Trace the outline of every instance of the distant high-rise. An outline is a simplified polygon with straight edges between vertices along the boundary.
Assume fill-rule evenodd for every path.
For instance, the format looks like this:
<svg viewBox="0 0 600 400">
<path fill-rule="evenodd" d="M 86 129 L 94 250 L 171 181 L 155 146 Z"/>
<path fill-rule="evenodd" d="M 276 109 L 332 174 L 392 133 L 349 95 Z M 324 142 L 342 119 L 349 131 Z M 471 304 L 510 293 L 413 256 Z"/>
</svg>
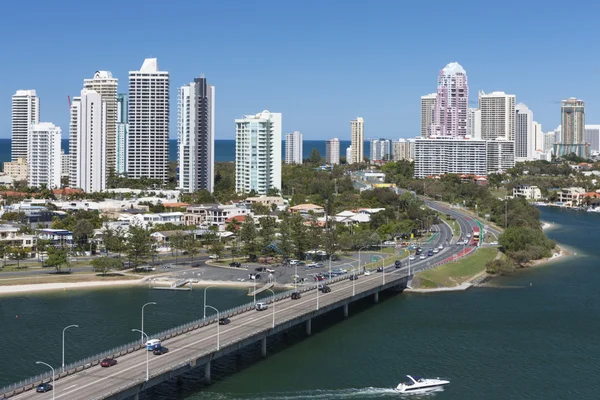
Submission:
<svg viewBox="0 0 600 400">
<path fill-rule="evenodd" d="M 433 122 L 433 115 L 435 103 L 436 101 L 437 93 L 433 93 L 421 97 L 421 137 L 427 137 L 429 128 Z"/>
<path fill-rule="evenodd" d="M 556 136 L 554 131 L 550 131 L 552 132 L 545 133 L 543 137 L 544 137 L 544 141 L 543 152 L 546 153 L 552 153 L 553 151 L 553 147 L 556 142 Z"/>
<path fill-rule="evenodd" d="M 589 150 L 597 152 L 600 151 L 600 125 L 590 125 L 586 124 L 585 127 L 584 137 L 584 141 L 589 144 Z"/>
<path fill-rule="evenodd" d="M 92 90 L 98 93 L 106 104 L 106 168 L 107 172 L 116 171 L 116 138 L 117 134 L 116 130 L 117 114 L 117 93 L 118 79 L 113 78 L 111 71 L 97 71 L 92 79 L 84 79 L 84 89 Z"/>
<path fill-rule="evenodd" d="M 126 170 L 127 138 L 129 125 L 128 112 L 129 96 L 125 93 L 119 93 L 117 96 L 117 111 L 116 134 L 116 146 L 115 150 L 116 164 L 116 168 L 115 172 L 118 174 L 124 174 Z"/>
<path fill-rule="evenodd" d="M 351 120 L 351 160 L 346 162 L 350 164 L 355 163 L 360 163 L 364 161 L 364 122 L 363 118 L 359 117 L 355 120 Z"/>
<path fill-rule="evenodd" d="M 47 189 L 61 188 L 61 129 L 53 124 L 46 122 L 30 125 L 27 144 L 28 160 L 28 185 L 31 187 L 40 187 L 44 185 Z"/>
<path fill-rule="evenodd" d="M 488 173 L 503 173 L 515 166 L 515 144 L 514 140 L 507 140 L 502 137 L 496 139 L 487 141 L 487 149 L 486 153 L 487 161 L 487 169 Z"/>
<path fill-rule="evenodd" d="M 140 71 L 129 71 L 129 128 L 127 146 L 127 173 L 129 178 L 138 179 L 144 177 L 164 181 L 168 181 L 169 131 L 169 72 L 159 70 L 156 58 L 145 59 Z"/>
<path fill-rule="evenodd" d="M 200 190 L 214 191 L 214 138 L 215 87 L 207 83 L 206 79 L 203 75 L 201 78 L 196 78 L 192 83 L 180 87 L 178 91 L 178 151 L 179 173 L 178 185 L 181 190 L 191 193 Z"/>
<path fill-rule="evenodd" d="M 235 119 L 236 129 L 236 191 L 240 193 L 247 193 L 254 191 L 258 194 L 267 194 L 270 188 L 281 190 L 282 113 L 272 113 L 266 110 L 261 113 L 254 115 L 247 115 L 240 119 Z"/>
<path fill-rule="evenodd" d="M 370 161 L 384 161 L 391 160 L 391 141 L 388 139 L 372 139 L 370 145 L 371 154 L 370 157 Z"/>
<path fill-rule="evenodd" d="M 346 163 L 348 164 L 352 164 L 352 147 L 351 145 L 346 148 Z"/>
<path fill-rule="evenodd" d="M 69 172 L 69 185 L 72 187 L 77 187 L 77 160 L 78 146 L 79 124 L 81 100 L 80 97 L 74 97 L 71 102 L 70 113 L 69 136 L 69 161 L 70 165 Z"/>
<path fill-rule="evenodd" d="M 286 133 L 285 150 L 285 164 L 302 164 L 303 148 L 303 135 L 299 131 L 295 131 L 292 133 Z"/>
<path fill-rule="evenodd" d="M 575 98 L 570 98 L 561 102 L 561 136 L 560 143 L 555 144 L 555 154 L 559 156 L 567 155 L 573 153 L 581 157 L 587 158 L 589 155 L 589 148 L 584 139 L 585 127 L 585 105 L 583 101 Z"/>
<path fill-rule="evenodd" d="M 326 163 L 333 165 L 336 165 L 340 163 L 340 142 L 338 138 L 334 138 L 326 141 Z"/>
<path fill-rule="evenodd" d="M 467 120 L 467 135 L 474 139 L 481 139 L 481 110 L 474 108 L 469 108 L 467 114 L 468 115 Z"/>
<path fill-rule="evenodd" d="M 81 189 L 86 193 L 106 191 L 107 176 L 108 172 L 107 153 L 107 104 L 99 93 L 93 90 L 83 89 L 77 101 L 76 111 L 77 115 L 74 123 L 77 149 L 71 156 L 75 161 L 75 179 L 74 186 Z"/>
<path fill-rule="evenodd" d="M 544 152 L 544 134 L 542 130 L 542 126 L 539 122 L 533 121 L 532 125 L 533 129 L 534 143 L 534 154 Z"/>
<path fill-rule="evenodd" d="M 433 111 L 433 122 L 429 129 L 429 136 L 438 136 L 465 137 L 467 133 L 468 86 L 467 77 L 466 72 L 462 66 L 456 62 L 448 63 L 445 68 L 441 70 L 438 79 L 438 86 L 435 103 Z"/>
<path fill-rule="evenodd" d="M 414 159 L 415 147 L 415 139 L 400 139 L 400 140 L 392 142 L 392 161 L 408 160 L 412 161 Z"/>
<path fill-rule="evenodd" d="M 489 93 L 479 92 L 479 109 L 481 112 L 481 136 L 483 140 L 495 140 L 498 138 L 504 138 L 507 140 L 515 140 L 515 95 L 507 94 L 503 92 L 495 92 Z"/>
<path fill-rule="evenodd" d="M 14 163 L 20 158 L 27 160 L 28 132 L 31 125 L 39 123 L 39 99 L 36 94 L 36 90 L 17 90 L 12 97 L 12 129 L 11 152 L 11 158 Z"/>
<path fill-rule="evenodd" d="M 531 160 L 534 158 L 535 144 L 535 134 L 533 124 L 533 113 L 525 104 L 520 103 L 515 106 L 515 156 L 518 161 Z"/>
</svg>

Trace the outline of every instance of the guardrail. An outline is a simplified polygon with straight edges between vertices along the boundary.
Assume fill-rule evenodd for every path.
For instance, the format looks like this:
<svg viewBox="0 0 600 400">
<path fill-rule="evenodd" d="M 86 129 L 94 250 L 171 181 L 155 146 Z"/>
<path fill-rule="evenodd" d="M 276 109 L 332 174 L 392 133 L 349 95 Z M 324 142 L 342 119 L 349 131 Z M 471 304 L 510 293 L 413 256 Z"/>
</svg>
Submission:
<svg viewBox="0 0 600 400">
<path fill-rule="evenodd" d="M 145 348 L 145 344 L 137 340 L 129 343 L 75 362 L 56 370 L 61 372 L 55 374 L 56 381 L 97 365 L 105 358 L 117 358 Z M 221 312 L 217 315 L 215 314 L 149 336 L 158 338 L 162 341 L 181 335 L 214 323 L 218 323 L 218 319 L 225 317 L 229 318 L 254 309 L 254 302 L 250 302 Z M 0 388 L 0 399 L 6 399 L 33 389 L 41 383 L 52 381 L 52 372 L 47 372 Z M 313 290 L 318 290 L 319 285 L 336 283 L 350 278 L 349 273 L 337 277 L 302 285 L 294 289 L 288 290 L 277 294 L 262 298 L 263 302 L 272 303 L 280 301 L 290 297 L 293 292 L 304 293 Z M 129 381 L 127 385 L 115 390 L 115 394 L 132 385 Z M 251 336 L 266 330 L 261 329 L 243 338 Z M 233 343 L 238 342 L 240 338 L 220 347 L 225 347 Z M 182 364 L 184 366 L 199 356 L 193 358 Z M 200 355 L 200 357 L 215 351 L 211 350 Z M 289 319 L 278 322 L 281 323 L 287 322 Z M 179 368 L 169 367 L 168 370 Z M 152 373 L 153 377 L 159 373 Z M 393 265 L 387 265 L 386 269 Z M 400 279 L 403 275 L 397 275 Z"/>
</svg>

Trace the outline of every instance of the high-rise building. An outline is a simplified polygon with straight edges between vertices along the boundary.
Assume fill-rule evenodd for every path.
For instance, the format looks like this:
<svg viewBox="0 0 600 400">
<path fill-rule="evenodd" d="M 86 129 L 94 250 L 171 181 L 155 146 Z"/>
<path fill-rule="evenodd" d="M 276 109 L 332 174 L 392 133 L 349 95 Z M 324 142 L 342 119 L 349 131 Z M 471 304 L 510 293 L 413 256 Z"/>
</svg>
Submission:
<svg viewBox="0 0 600 400">
<path fill-rule="evenodd" d="M 467 133 L 468 86 L 467 77 L 466 72 L 462 66 L 456 62 L 448 63 L 440 72 L 438 79 L 438 88 L 433 113 L 433 122 L 429 129 L 428 136 L 436 136 L 465 137 Z"/>
<path fill-rule="evenodd" d="M 533 160 L 535 148 L 535 134 L 533 124 L 533 113 L 525 104 L 520 103 L 515 106 L 515 156 L 518 161 Z"/>
<path fill-rule="evenodd" d="M 533 121 L 532 125 L 533 129 L 534 145 L 534 153 L 539 153 L 544 152 L 544 133 L 542 130 L 542 126 L 539 122 Z"/>
<path fill-rule="evenodd" d="M 84 89 L 92 90 L 98 93 L 106 104 L 106 172 L 116 171 L 116 138 L 117 134 L 116 130 L 117 114 L 117 93 L 118 79 L 113 78 L 111 71 L 97 71 L 92 79 L 84 79 Z"/>
<path fill-rule="evenodd" d="M 474 139 L 481 139 L 481 110 L 474 108 L 468 108 L 467 127 L 467 135 Z"/>
<path fill-rule="evenodd" d="M 419 138 L 415 140 L 414 171 L 415 178 L 425 178 L 429 176 L 437 176 L 447 174 L 486 175 L 487 171 L 486 146 L 486 141 L 482 140 L 469 139 L 465 139 L 454 137 L 440 137 L 425 139 Z"/>
<path fill-rule="evenodd" d="M 207 83 L 205 76 L 195 79 L 192 83 L 180 87 L 178 91 L 178 154 L 179 172 L 178 185 L 181 190 L 190 193 L 200 190 L 214 191 L 214 127 L 215 87 Z"/>
<path fill-rule="evenodd" d="M 295 132 L 286 134 L 285 151 L 285 164 L 302 164 L 303 146 L 303 138 L 302 134 L 298 131 L 293 131 Z"/>
<path fill-rule="evenodd" d="M 372 139 L 370 145 L 371 154 L 370 157 L 370 161 L 380 161 L 391 160 L 391 141 L 387 139 Z"/>
<path fill-rule="evenodd" d="M 433 112 L 436 100 L 437 93 L 433 93 L 421 97 L 421 137 L 426 138 L 428 135 L 429 128 L 433 122 Z"/>
<path fill-rule="evenodd" d="M 346 148 L 346 163 L 348 164 L 352 164 L 352 147 L 351 145 Z"/>
<path fill-rule="evenodd" d="M 589 144 L 589 150 L 596 152 L 600 151 L 600 125 L 590 125 L 586 124 L 585 127 L 584 137 L 584 141 Z"/>
<path fill-rule="evenodd" d="M 81 100 L 79 96 L 72 99 L 70 110 L 69 139 L 69 161 L 70 165 L 69 174 L 69 185 L 72 187 L 77 187 L 77 160 L 78 146 L 79 124 Z"/>
<path fill-rule="evenodd" d="M 495 173 L 499 172 L 503 173 L 515 166 L 515 140 L 507 140 L 503 138 L 499 138 L 497 139 L 487 141 L 487 169 L 488 173 Z"/>
<path fill-rule="evenodd" d="M 61 148 L 61 180 L 63 176 L 68 178 L 70 175 L 70 170 L 71 166 L 70 161 L 70 154 L 64 152 L 64 149 Z"/>
<path fill-rule="evenodd" d="M 140 71 L 129 71 L 129 129 L 127 140 L 127 173 L 129 178 L 137 179 L 144 177 L 164 181 L 168 181 L 169 139 L 169 72 L 159 70 L 156 58 L 145 59 Z"/>
<path fill-rule="evenodd" d="M 39 123 L 39 99 L 36 94 L 36 90 L 17 90 L 12 97 L 12 124 L 11 159 L 13 162 L 20 158 L 27 160 L 28 132 L 31 125 Z"/>
<path fill-rule="evenodd" d="M 575 98 L 570 98 L 561 102 L 561 134 L 560 142 L 554 144 L 554 153 L 558 156 L 563 156 L 573 153 L 581 157 L 587 158 L 589 155 L 589 145 L 584 141 L 585 125 L 585 105 L 583 101 Z"/>
<path fill-rule="evenodd" d="M 554 131 L 550 131 L 552 132 L 545 133 L 544 136 L 544 143 L 543 152 L 546 153 L 552 153 L 553 151 L 553 147 L 556 142 L 556 135 Z"/>
<path fill-rule="evenodd" d="M 507 94 L 503 92 L 495 92 L 489 93 L 479 92 L 479 108 L 481 111 L 481 138 L 484 140 L 494 140 L 498 138 L 504 138 L 508 140 L 515 140 L 515 96 Z"/>
<path fill-rule="evenodd" d="M 78 102 L 75 130 L 77 150 L 72 156 L 75 160 L 75 174 L 76 178 L 74 186 L 81 189 L 87 193 L 106 191 L 108 169 L 107 156 L 107 104 L 99 93 L 90 89 L 82 89 Z"/>
<path fill-rule="evenodd" d="M 359 117 L 355 120 L 351 120 L 351 162 L 347 163 L 360 163 L 364 161 L 364 122 L 363 118 Z"/>
<path fill-rule="evenodd" d="M 129 101 L 128 94 L 124 93 L 119 93 L 117 96 L 117 110 L 116 133 L 116 145 L 115 149 L 116 165 L 115 173 L 120 174 L 124 174 L 126 171 L 127 138 L 129 125 L 128 112 L 128 105 Z"/>
<path fill-rule="evenodd" d="M 236 129 L 236 191 L 240 193 L 247 193 L 254 191 L 259 194 L 267 194 L 270 189 L 281 190 L 281 175 L 282 119 L 281 113 L 272 113 L 266 110 L 261 113 L 254 115 L 247 115 L 240 119 L 235 119 Z"/>
<path fill-rule="evenodd" d="M 49 189 L 59 188 L 61 185 L 61 129 L 53 124 L 46 122 L 31 125 L 29 130 L 27 146 L 28 158 L 28 185 L 31 187 L 40 187 L 44 185 Z"/>
<path fill-rule="evenodd" d="M 334 138 L 326 141 L 326 164 L 336 165 L 340 163 L 340 142 L 338 138 Z"/>
<path fill-rule="evenodd" d="M 400 139 L 400 140 L 392 142 L 392 161 L 409 160 L 411 161 L 414 160 L 415 144 L 415 139 Z"/>
</svg>

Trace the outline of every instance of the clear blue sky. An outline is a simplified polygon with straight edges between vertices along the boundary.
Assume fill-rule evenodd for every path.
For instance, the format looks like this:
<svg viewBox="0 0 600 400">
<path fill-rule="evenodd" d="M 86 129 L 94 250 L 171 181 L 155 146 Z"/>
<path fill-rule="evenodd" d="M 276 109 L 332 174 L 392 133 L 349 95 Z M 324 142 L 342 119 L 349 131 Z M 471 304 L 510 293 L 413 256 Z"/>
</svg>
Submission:
<svg viewBox="0 0 600 400">
<path fill-rule="evenodd" d="M 361 115 L 365 120 L 365 137 L 413 137 L 420 132 L 420 96 L 435 91 L 437 74 L 448 62 L 457 61 L 467 70 L 471 102 L 476 103 L 478 90 L 503 90 L 528 105 L 546 132 L 560 124 L 560 100 L 574 96 L 586 101 L 586 123 L 600 123 L 600 60 L 598 32 L 599 1 L 582 1 L 575 3 L 531 1 L 356 1 L 352 0 L 254 1 L 125 1 L 37 0 L 6 2 L 0 20 L 2 60 L 0 68 L 0 137 L 10 138 L 11 96 L 18 89 L 36 89 L 41 99 L 41 120 L 57 123 L 68 137 L 68 95 L 77 96 L 84 78 L 92 77 L 96 70 L 109 70 L 118 78 L 120 91 L 127 91 L 128 70 L 138 70 L 145 57 L 158 57 L 159 67 L 171 73 L 171 137 L 176 137 L 176 89 L 203 73 L 216 88 L 216 139 L 234 138 L 234 118 L 267 110 L 283 113 L 283 131 L 301 130 L 305 139 L 324 139 L 335 136 L 349 140 L 349 120 Z"/>
</svg>

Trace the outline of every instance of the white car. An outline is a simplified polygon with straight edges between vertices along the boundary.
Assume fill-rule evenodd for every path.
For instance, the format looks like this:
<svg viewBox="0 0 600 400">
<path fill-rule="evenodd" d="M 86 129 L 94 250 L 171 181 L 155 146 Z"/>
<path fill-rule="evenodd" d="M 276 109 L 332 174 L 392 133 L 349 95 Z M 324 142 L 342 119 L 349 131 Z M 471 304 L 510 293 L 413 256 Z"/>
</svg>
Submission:
<svg viewBox="0 0 600 400">
<path fill-rule="evenodd" d="M 426 259 L 426 255 L 425 254 L 421 254 L 420 256 L 420 260 L 425 260 Z"/>
<path fill-rule="evenodd" d="M 497 241 L 493 241 L 489 243 L 491 244 L 489 245 L 493 246 L 497 246 L 499 243 Z"/>
<path fill-rule="evenodd" d="M 263 311 L 268 309 L 268 305 L 264 303 L 256 303 L 255 307 L 257 311 Z"/>
<path fill-rule="evenodd" d="M 364 275 L 367 276 L 371 275 L 371 272 L 369 270 L 365 270 Z"/>
<path fill-rule="evenodd" d="M 413 261 L 416 260 L 416 256 L 414 255 L 410 255 L 409 258 L 409 260 Z"/>
<path fill-rule="evenodd" d="M 439 249 L 435 248 L 434 250 L 433 248 L 433 253 L 435 254 L 439 253 Z"/>
<path fill-rule="evenodd" d="M 216 259 L 219 257 L 216 255 L 209 255 L 209 258 L 212 259 Z"/>
<path fill-rule="evenodd" d="M 467 236 L 467 238 L 471 238 L 471 234 L 469 233 L 465 236 Z"/>
<path fill-rule="evenodd" d="M 275 273 L 275 270 L 271 268 L 267 268 L 266 271 L 266 272 L 271 273 Z"/>
<path fill-rule="evenodd" d="M 438 247 L 439 250 L 442 250 L 444 248 L 442 244 L 441 243 Z"/>
</svg>

